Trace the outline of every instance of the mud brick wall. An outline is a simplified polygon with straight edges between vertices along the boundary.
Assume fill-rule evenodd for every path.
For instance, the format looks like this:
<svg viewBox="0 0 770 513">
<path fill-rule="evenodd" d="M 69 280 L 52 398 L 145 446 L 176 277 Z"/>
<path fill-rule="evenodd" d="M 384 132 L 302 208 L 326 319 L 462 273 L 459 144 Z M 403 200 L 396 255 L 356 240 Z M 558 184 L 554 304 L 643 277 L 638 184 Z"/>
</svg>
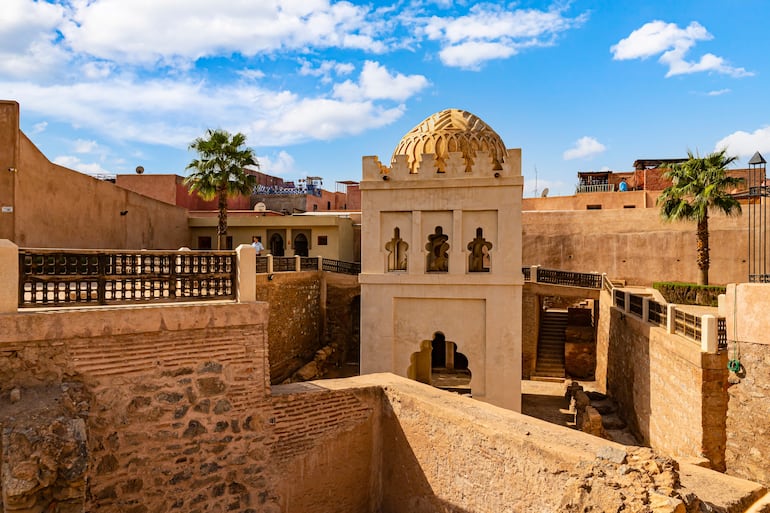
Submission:
<svg viewBox="0 0 770 513">
<path fill-rule="evenodd" d="M 312 359 L 315 352 L 322 347 L 322 328 L 323 324 L 322 305 L 322 284 L 320 272 L 290 272 L 267 275 L 257 275 L 257 301 L 266 301 L 269 305 L 269 321 L 268 334 L 270 358 L 270 378 L 272 383 L 280 383 L 303 365 Z"/>
<path fill-rule="evenodd" d="M 729 407 L 727 413 L 727 447 L 726 451 L 727 473 L 759 482 L 770 488 L 770 443 L 770 364 L 770 344 L 739 342 L 740 360 L 743 368 L 740 374 L 740 382 L 729 386 Z M 730 342 L 729 355 L 733 358 L 733 346 L 734 342 Z"/>
<path fill-rule="evenodd" d="M 608 394 L 618 401 L 621 414 L 638 436 L 654 449 L 668 455 L 698 458 L 706 457 L 715 470 L 725 470 L 725 418 L 727 411 L 727 386 L 726 353 L 713 355 L 700 352 L 700 344 L 680 336 L 667 333 L 665 329 L 652 326 L 629 314 L 621 315 L 620 311 L 602 301 L 600 322 L 608 323 L 608 331 L 600 330 L 599 350 L 607 352 L 599 361 L 606 361 L 606 382 Z"/>
<path fill-rule="evenodd" d="M 378 426 L 382 404 L 382 390 L 378 387 L 372 387 L 332 390 L 320 388 L 324 382 L 279 385 L 274 387 L 272 420 L 274 424 L 272 443 L 269 448 L 271 472 L 275 479 L 274 493 L 280 498 L 283 513 L 377 512 L 379 498 L 375 484 L 379 482 L 381 454 Z"/>
</svg>

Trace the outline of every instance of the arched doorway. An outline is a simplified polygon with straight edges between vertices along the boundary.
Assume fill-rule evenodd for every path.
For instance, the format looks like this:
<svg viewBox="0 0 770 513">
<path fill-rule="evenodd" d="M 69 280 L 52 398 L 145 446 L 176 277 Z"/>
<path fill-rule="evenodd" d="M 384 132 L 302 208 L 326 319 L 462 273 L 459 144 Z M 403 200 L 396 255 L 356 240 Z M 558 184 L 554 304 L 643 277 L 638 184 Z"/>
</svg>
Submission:
<svg viewBox="0 0 770 513">
<path fill-rule="evenodd" d="M 294 252 L 295 256 L 299 256 L 308 257 L 308 239 L 304 234 L 300 233 L 294 239 L 293 246 L 294 244 Z"/>
<path fill-rule="evenodd" d="M 282 236 L 278 233 L 274 233 L 270 238 L 269 244 L 271 255 L 279 257 L 284 255 L 284 241 Z"/>
<path fill-rule="evenodd" d="M 413 353 L 410 359 L 410 366 L 407 372 L 409 378 L 431 385 L 444 390 L 471 395 L 470 385 L 472 374 L 470 370 L 468 358 L 463 354 L 457 351 L 457 344 L 451 341 L 447 341 L 445 335 L 438 330 L 433 336 L 432 340 L 421 342 L 420 351 Z"/>
</svg>

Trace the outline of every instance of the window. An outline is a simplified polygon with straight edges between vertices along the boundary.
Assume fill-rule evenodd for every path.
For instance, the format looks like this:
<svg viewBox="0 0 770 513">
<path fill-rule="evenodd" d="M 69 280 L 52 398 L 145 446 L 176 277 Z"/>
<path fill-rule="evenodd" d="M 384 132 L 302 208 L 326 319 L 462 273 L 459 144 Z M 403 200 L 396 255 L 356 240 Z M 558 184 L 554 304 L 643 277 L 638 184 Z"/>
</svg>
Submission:
<svg viewBox="0 0 770 513">
<path fill-rule="evenodd" d="M 212 249 L 212 238 L 209 236 L 199 236 L 198 239 L 198 243 L 197 245 L 198 249 L 204 250 L 208 250 Z"/>
<path fill-rule="evenodd" d="M 331 202 L 329 201 L 327 201 L 327 210 L 331 210 Z"/>
<path fill-rule="evenodd" d="M 317 239 L 317 245 L 321 246 L 325 246 L 328 245 L 328 236 L 324 236 L 326 235 L 322 236 L 318 236 Z"/>
<path fill-rule="evenodd" d="M 587 210 L 600 210 L 602 209 L 602 205 L 588 205 L 586 206 Z"/>
<path fill-rule="evenodd" d="M 315 204 L 313 206 L 313 211 L 318 211 L 318 206 L 319 205 Z"/>
<path fill-rule="evenodd" d="M 448 251 L 450 247 L 448 243 L 448 236 L 444 234 L 441 226 L 436 226 L 433 234 L 428 235 L 428 242 L 425 247 L 428 252 L 426 263 L 426 272 L 448 272 Z"/>
<path fill-rule="evenodd" d="M 624 205 L 623 209 L 624 208 L 627 209 L 631 209 L 635 208 L 635 205 Z"/>
</svg>

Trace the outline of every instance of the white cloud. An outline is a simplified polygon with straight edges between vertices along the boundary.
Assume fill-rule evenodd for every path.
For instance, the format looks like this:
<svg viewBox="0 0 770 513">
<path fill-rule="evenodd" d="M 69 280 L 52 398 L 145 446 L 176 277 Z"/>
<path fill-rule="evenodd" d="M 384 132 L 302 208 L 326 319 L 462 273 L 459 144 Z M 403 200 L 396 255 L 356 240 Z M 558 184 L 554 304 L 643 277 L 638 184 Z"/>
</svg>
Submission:
<svg viewBox="0 0 770 513">
<path fill-rule="evenodd" d="M 587 13 L 571 18 L 564 15 L 565 7 L 553 7 L 549 10 L 523 9 L 509 11 L 501 7 L 489 4 L 477 4 L 472 7 L 467 15 L 454 18 L 434 17 L 429 18 L 422 29 L 429 39 L 441 41 L 443 47 L 439 54 L 444 65 L 476 70 L 484 63 L 490 60 L 510 57 L 523 48 L 552 45 L 559 34 L 573 28 L 581 26 L 587 18 Z"/>
<path fill-rule="evenodd" d="M 588 136 L 584 136 L 577 140 L 574 147 L 567 150 L 563 153 L 563 160 L 586 159 L 591 158 L 602 153 L 606 150 L 606 147 L 594 138 Z"/>
<path fill-rule="evenodd" d="M 298 171 L 295 166 L 294 158 L 287 151 L 280 151 L 270 155 L 258 156 L 258 161 L 260 164 L 260 171 L 275 176 L 288 176 L 297 174 Z"/>
<path fill-rule="evenodd" d="M 77 139 L 74 143 L 74 151 L 81 154 L 86 153 L 94 153 L 97 149 L 99 145 L 96 141 L 90 140 Z"/>
<path fill-rule="evenodd" d="M 730 93 L 732 89 L 726 88 L 725 89 L 715 90 L 710 91 L 705 94 L 708 96 L 719 96 Z"/>
<path fill-rule="evenodd" d="M 716 152 L 726 147 L 729 155 L 736 155 L 742 158 L 750 157 L 757 151 L 766 155 L 770 154 L 770 126 L 766 126 L 753 132 L 737 131 L 725 137 L 717 142 L 714 147 Z"/>
<path fill-rule="evenodd" d="M 270 145 L 290 144 L 310 139 L 329 140 L 345 135 L 355 135 L 370 129 L 387 125 L 402 117 L 404 110 L 403 106 L 388 108 L 380 107 L 368 101 L 360 102 L 346 102 L 323 98 L 302 99 L 291 105 L 278 116 L 269 120 L 263 119 L 252 123 L 249 128 L 252 133 L 269 135 L 260 137 Z"/>
<path fill-rule="evenodd" d="M 505 58 L 509 57 L 516 53 L 516 49 L 499 42 L 489 42 L 471 41 L 443 48 L 439 54 L 442 62 L 447 66 L 458 67 L 466 69 L 477 70 L 480 68 L 480 64 L 489 60 Z"/>
<path fill-rule="evenodd" d="M 645 59 L 660 54 L 659 62 L 669 67 L 665 77 L 707 71 L 711 71 L 736 77 L 749 76 L 754 75 L 743 68 L 733 67 L 726 63 L 724 59 L 710 53 L 705 54 L 697 61 L 686 61 L 686 55 L 698 41 L 709 41 L 714 38 L 703 26 L 696 22 L 692 22 L 684 29 L 680 28 L 675 24 L 656 20 L 647 23 L 610 48 L 614 60 Z"/>
<path fill-rule="evenodd" d="M 177 59 L 193 61 L 204 56 L 234 53 L 250 56 L 282 50 L 301 50 L 308 47 L 325 48 L 331 47 L 360 49 L 377 52 L 385 50 L 386 44 L 376 39 L 378 25 L 368 19 L 370 9 L 345 2 L 330 3 L 326 0 L 302 0 L 298 1 L 268 0 L 259 2 L 235 1 L 216 4 L 203 0 L 187 0 L 181 10 L 176 0 L 93 0 L 73 2 L 72 7 L 72 22 L 63 27 L 62 32 L 68 43 L 76 51 L 103 59 L 146 64 L 175 63 Z"/>
<path fill-rule="evenodd" d="M 25 77 L 40 76 L 61 67 L 69 58 L 65 50 L 55 44 L 56 32 L 65 22 L 65 9 L 60 5 L 30 0 L 4 0 L 0 20 L 0 73 L 6 77 Z"/>
<path fill-rule="evenodd" d="M 44 121 L 42 122 L 36 123 L 32 128 L 31 134 L 36 134 L 41 133 L 47 129 L 48 123 Z"/>
<path fill-rule="evenodd" d="M 353 72 L 355 68 L 353 64 L 347 63 L 342 63 L 331 60 L 325 60 L 314 66 L 309 60 L 302 60 L 299 75 L 317 77 L 321 78 L 322 83 L 327 83 L 331 82 L 333 73 L 339 76 L 347 75 Z"/>
<path fill-rule="evenodd" d="M 407 76 L 400 73 L 392 74 L 383 66 L 376 62 L 366 61 L 357 84 L 349 80 L 334 87 L 334 96 L 347 101 L 370 100 L 387 100 L 404 101 L 428 86 L 428 81 L 423 75 L 413 75 Z"/>
<path fill-rule="evenodd" d="M 77 157 L 73 156 L 62 155 L 53 159 L 54 163 L 62 166 L 85 174 L 96 175 L 111 174 L 110 171 L 105 170 L 99 163 L 86 163 L 82 161 Z"/>
</svg>

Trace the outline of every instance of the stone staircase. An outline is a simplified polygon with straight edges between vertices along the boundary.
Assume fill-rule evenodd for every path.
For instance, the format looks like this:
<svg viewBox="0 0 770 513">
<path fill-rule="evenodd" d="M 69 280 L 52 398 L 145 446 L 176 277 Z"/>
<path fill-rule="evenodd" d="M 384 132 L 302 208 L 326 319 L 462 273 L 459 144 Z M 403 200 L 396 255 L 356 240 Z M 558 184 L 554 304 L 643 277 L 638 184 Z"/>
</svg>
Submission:
<svg viewBox="0 0 770 513">
<path fill-rule="evenodd" d="M 567 324 L 567 310 L 555 309 L 549 309 L 542 314 L 540 323 L 536 367 L 534 376 L 542 377 L 565 378 L 564 356 L 565 330 Z"/>
</svg>

